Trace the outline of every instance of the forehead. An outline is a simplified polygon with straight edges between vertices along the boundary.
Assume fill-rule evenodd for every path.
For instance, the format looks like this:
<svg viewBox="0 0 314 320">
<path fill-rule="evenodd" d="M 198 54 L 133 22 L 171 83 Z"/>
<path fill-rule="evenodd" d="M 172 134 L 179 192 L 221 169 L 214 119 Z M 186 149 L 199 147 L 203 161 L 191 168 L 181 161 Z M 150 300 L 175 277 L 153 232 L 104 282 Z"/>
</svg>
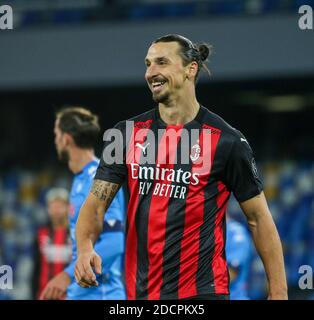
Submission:
<svg viewBox="0 0 314 320">
<path fill-rule="evenodd" d="M 170 59 L 179 59 L 180 57 L 178 53 L 179 51 L 179 44 L 176 42 L 159 42 L 161 43 L 156 43 L 151 45 L 148 50 L 146 57 L 147 60 L 152 60 L 156 58 L 165 57 L 169 58 Z"/>
<path fill-rule="evenodd" d="M 48 205 L 53 206 L 60 205 L 58 206 L 63 205 L 67 205 L 67 202 L 65 200 L 58 198 L 54 198 L 56 199 L 50 199 L 52 200 L 48 201 Z"/>
</svg>

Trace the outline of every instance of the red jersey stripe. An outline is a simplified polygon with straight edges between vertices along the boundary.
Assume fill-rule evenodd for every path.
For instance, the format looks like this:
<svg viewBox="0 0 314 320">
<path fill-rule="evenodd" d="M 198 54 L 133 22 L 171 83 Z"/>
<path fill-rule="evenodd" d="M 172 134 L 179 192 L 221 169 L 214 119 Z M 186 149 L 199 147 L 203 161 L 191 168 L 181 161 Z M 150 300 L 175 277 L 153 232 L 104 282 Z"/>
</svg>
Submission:
<svg viewBox="0 0 314 320">
<path fill-rule="evenodd" d="M 39 297 L 43 289 L 44 289 L 50 278 L 50 275 L 49 264 L 45 257 L 45 253 L 44 255 L 43 252 L 40 252 L 41 260 L 40 272 L 39 287 L 38 297 Z M 47 228 L 41 228 L 39 231 L 38 236 L 39 246 L 39 250 L 43 250 L 44 244 L 43 242 L 45 242 L 49 240 L 49 229 Z"/>
<path fill-rule="evenodd" d="M 164 180 L 156 183 L 154 180 L 153 190 L 155 191 L 152 196 L 149 212 L 148 229 L 148 256 L 149 260 L 148 283 L 148 299 L 160 299 L 161 288 L 163 280 L 163 253 L 165 245 L 166 226 L 166 222 L 168 210 L 168 206 L 170 198 L 167 196 L 159 196 L 158 194 L 171 185 L 171 182 L 167 182 L 167 178 L 170 174 L 169 171 L 165 175 Z M 169 126 L 162 137 L 158 147 L 158 154 L 156 164 L 162 168 L 173 169 L 175 160 L 177 156 L 177 147 L 183 126 Z"/>
<path fill-rule="evenodd" d="M 128 171 L 128 185 L 130 192 L 130 198 L 128 208 L 128 234 L 126 243 L 125 260 L 125 268 L 127 271 L 125 277 L 126 281 L 127 295 L 129 300 L 133 300 L 136 299 L 136 286 L 137 264 L 137 250 L 138 246 L 137 241 L 137 233 L 135 219 L 136 214 L 138 205 L 139 195 L 139 185 L 138 180 L 132 179 L 132 176 L 130 163 L 138 163 L 141 156 L 141 149 L 135 147 L 137 143 L 142 143 L 146 136 L 148 128 L 143 129 L 135 126 L 132 134 L 130 138 L 129 147 L 127 153 L 126 160 Z M 134 166 L 133 170 L 138 171 L 138 166 Z M 149 121 L 149 126 L 151 123 Z"/>
<path fill-rule="evenodd" d="M 225 217 L 228 200 L 230 193 L 227 188 L 223 183 L 219 181 L 218 184 L 218 190 L 217 205 L 220 209 L 216 216 L 215 223 L 215 228 L 214 232 L 215 238 L 215 247 L 213 260 L 212 265 L 214 275 L 215 293 L 220 294 L 228 294 L 228 275 L 227 264 L 224 255 L 225 241 L 223 231 L 223 225 Z"/>
</svg>

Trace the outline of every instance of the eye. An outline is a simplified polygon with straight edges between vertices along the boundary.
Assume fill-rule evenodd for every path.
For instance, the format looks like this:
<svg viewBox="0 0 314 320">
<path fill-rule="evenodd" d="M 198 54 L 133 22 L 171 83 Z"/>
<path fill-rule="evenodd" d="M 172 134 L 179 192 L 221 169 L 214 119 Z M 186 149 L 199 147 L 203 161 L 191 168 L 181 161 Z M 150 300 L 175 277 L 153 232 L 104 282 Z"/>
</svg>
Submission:
<svg viewBox="0 0 314 320">
<path fill-rule="evenodd" d="M 160 65 L 165 65 L 167 62 L 164 60 L 159 60 L 158 63 Z"/>
</svg>

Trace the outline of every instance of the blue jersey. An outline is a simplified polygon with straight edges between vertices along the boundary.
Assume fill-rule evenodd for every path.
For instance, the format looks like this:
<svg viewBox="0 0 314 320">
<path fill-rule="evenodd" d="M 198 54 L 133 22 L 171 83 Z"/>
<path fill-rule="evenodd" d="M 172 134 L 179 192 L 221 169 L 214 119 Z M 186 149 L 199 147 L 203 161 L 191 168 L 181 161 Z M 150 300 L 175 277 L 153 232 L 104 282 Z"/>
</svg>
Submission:
<svg viewBox="0 0 314 320">
<path fill-rule="evenodd" d="M 95 159 L 87 164 L 79 173 L 75 175 L 72 186 L 70 196 L 70 205 L 69 222 L 72 244 L 72 260 L 69 266 L 64 270 L 70 275 L 72 282 L 68 288 L 67 293 L 67 299 L 73 299 L 102 300 L 125 299 L 125 291 L 122 279 L 122 273 L 124 249 L 124 234 L 122 228 L 125 210 L 125 204 L 124 195 L 121 188 L 113 200 L 105 215 L 104 229 L 94 247 L 95 250 L 102 259 L 102 275 L 97 275 L 98 287 L 82 288 L 75 282 L 74 275 L 75 264 L 77 256 L 77 250 L 75 236 L 75 228 L 80 209 L 89 193 L 99 163 L 99 159 Z"/>
<path fill-rule="evenodd" d="M 248 299 L 248 279 L 250 270 L 251 258 L 252 255 L 251 240 L 247 230 L 239 223 L 233 220 L 227 219 L 227 230 L 226 251 L 226 255 L 228 266 L 236 270 L 237 272 L 237 277 L 231 282 L 230 287 L 230 300 L 244 300 Z"/>
</svg>

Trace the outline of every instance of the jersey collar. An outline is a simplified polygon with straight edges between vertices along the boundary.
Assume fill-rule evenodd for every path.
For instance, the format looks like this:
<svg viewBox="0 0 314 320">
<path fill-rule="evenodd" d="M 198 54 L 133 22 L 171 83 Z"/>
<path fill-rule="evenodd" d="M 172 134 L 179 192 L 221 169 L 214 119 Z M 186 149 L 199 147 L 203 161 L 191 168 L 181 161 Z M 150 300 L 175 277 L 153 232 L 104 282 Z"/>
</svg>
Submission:
<svg viewBox="0 0 314 320">
<path fill-rule="evenodd" d="M 168 127 L 184 127 L 186 128 L 193 127 L 193 123 L 194 125 L 196 121 L 197 122 L 201 124 L 203 122 L 203 118 L 206 111 L 206 110 L 201 104 L 199 110 L 199 111 L 194 119 L 187 123 L 182 126 L 183 125 L 174 126 L 176 125 L 171 126 L 166 124 L 161 118 L 158 105 L 155 109 L 155 113 L 154 115 L 155 119 L 159 121 L 163 126 Z"/>
</svg>

